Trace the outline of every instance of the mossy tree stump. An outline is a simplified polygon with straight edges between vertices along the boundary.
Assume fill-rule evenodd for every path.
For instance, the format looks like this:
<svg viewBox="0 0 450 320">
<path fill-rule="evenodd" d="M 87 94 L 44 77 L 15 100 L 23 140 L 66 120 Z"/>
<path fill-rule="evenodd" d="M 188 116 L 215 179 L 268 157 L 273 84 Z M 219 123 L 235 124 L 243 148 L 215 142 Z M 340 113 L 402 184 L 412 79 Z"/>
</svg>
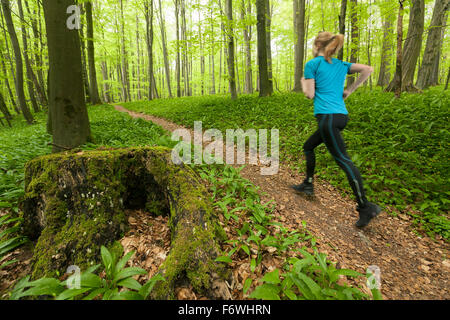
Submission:
<svg viewBox="0 0 450 320">
<path fill-rule="evenodd" d="M 164 148 L 155 148 L 139 148 L 62 153 L 40 157 L 27 163 L 25 172 L 25 195 L 21 205 L 24 222 L 23 227 L 24 233 L 32 239 L 37 239 L 32 262 L 32 279 L 66 272 L 67 266 L 76 265 L 83 270 L 92 264 L 100 262 L 100 245 L 111 246 L 115 240 L 120 239 L 127 227 L 127 220 L 124 213 L 125 209 L 146 209 L 150 212 L 158 214 L 168 214 L 172 240 L 170 253 L 159 271 L 167 281 L 158 283 L 154 290 L 153 299 L 173 299 L 175 285 L 188 281 L 196 290 L 212 298 L 220 298 L 214 288 L 217 284 L 225 279 L 229 273 L 223 266 L 215 261 L 220 252 L 216 239 L 224 239 L 225 235 L 223 230 L 219 225 L 207 193 L 198 176 L 190 167 L 183 165 L 175 165 L 171 160 L 171 150 Z"/>
</svg>

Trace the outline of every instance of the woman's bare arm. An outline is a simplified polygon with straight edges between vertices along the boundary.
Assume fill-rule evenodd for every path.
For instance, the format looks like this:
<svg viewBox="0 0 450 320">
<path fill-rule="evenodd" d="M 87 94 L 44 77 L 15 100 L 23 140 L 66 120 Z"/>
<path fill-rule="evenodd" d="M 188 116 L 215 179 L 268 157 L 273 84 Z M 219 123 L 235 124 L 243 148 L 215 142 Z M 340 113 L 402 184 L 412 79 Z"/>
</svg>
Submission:
<svg viewBox="0 0 450 320">
<path fill-rule="evenodd" d="M 315 80 L 313 79 L 305 79 L 304 76 L 301 80 L 302 85 L 302 89 L 305 95 L 308 99 L 314 99 L 315 95 Z"/>
<path fill-rule="evenodd" d="M 356 64 L 356 63 L 351 65 L 350 74 L 359 73 L 361 74 L 357 80 L 344 91 L 344 99 L 345 99 L 353 93 L 359 86 L 365 82 L 374 71 L 373 67 L 366 65 L 360 64 Z"/>
</svg>

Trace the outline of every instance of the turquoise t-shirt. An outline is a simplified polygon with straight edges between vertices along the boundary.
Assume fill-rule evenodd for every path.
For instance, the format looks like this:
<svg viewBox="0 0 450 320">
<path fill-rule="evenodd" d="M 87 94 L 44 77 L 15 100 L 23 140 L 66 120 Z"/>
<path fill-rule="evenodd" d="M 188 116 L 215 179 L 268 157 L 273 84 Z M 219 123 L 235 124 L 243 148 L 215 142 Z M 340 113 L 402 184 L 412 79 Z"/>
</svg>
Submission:
<svg viewBox="0 0 450 320">
<path fill-rule="evenodd" d="M 347 74 L 349 74 L 352 63 L 346 62 L 333 58 L 331 65 L 323 56 L 319 56 L 306 63 L 304 74 L 305 79 L 315 79 L 314 115 L 321 114 L 331 114 L 335 113 L 342 114 L 348 114 L 343 97 L 344 87 Z"/>
</svg>

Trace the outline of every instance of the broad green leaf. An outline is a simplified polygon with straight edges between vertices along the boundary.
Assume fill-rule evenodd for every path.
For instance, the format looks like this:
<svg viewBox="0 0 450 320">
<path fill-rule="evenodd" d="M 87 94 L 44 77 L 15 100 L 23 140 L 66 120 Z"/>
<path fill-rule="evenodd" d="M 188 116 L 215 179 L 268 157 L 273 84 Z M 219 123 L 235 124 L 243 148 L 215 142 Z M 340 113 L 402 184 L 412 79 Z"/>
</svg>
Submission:
<svg viewBox="0 0 450 320">
<path fill-rule="evenodd" d="M 112 267 L 113 259 L 112 255 L 111 254 L 108 249 L 104 246 L 102 246 L 101 249 L 101 255 L 103 263 L 104 266 L 106 271 L 109 276 L 113 276 L 110 273 Z"/>
<path fill-rule="evenodd" d="M 90 288 L 83 288 L 79 289 L 69 289 L 64 291 L 55 298 L 55 300 L 67 300 L 72 299 L 92 289 Z"/>
<path fill-rule="evenodd" d="M 266 283 L 263 284 L 263 285 L 256 287 L 254 291 L 250 294 L 249 298 L 251 298 L 263 300 L 280 300 L 279 294 L 281 290 L 278 286 L 272 284 Z"/>
<path fill-rule="evenodd" d="M 147 298 L 153 289 L 157 282 L 161 281 L 165 281 L 164 277 L 160 274 L 159 273 L 154 276 L 146 283 L 142 287 L 139 291 L 139 293 L 144 299 L 148 299 Z"/>
<path fill-rule="evenodd" d="M 115 267 L 115 272 L 117 273 L 124 268 L 126 264 L 131 258 L 135 253 L 134 251 L 131 251 L 124 256 L 124 257 L 119 260 Z"/>
<path fill-rule="evenodd" d="M 132 277 L 136 275 L 140 275 L 147 274 L 147 271 L 141 268 L 135 267 L 131 267 L 123 269 L 117 273 L 113 280 L 116 283 L 120 280 L 130 277 Z"/>
<path fill-rule="evenodd" d="M 138 291 L 141 289 L 142 285 L 140 285 L 138 281 L 137 282 L 134 278 L 128 277 L 130 278 L 126 278 L 118 282 L 117 285 L 120 286 L 130 289 Z"/>
<path fill-rule="evenodd" d="M 268 274 L 267 272 L 261 280 L 263 282 L 273 284 L 280 284 L 281 282 L 279 275 L 279 271 L 280 270 L 276 269 Z"/>
<path fill-rule="evenodd" d="M 217 262 L 231 263 L 233 262 L 231 258 L 227 256 L 222 256 L 218 257 L 214 260 Z"/>
</svg>

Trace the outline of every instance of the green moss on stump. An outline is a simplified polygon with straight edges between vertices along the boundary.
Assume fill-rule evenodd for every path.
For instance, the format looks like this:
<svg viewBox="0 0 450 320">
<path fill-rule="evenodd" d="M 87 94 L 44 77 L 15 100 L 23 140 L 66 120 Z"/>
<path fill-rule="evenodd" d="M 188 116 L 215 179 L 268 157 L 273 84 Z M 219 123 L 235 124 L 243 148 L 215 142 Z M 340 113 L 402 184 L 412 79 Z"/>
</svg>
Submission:
<svg viewBox="0 0 450 320">
<path fill-rule="evenodd" d="M 25 195 L 21 205 L 24 221 L 23 230 L 26 235 L 37 241 L 32 262 L 32 279 L 64 273 L 69 265 L 78 265 L 82 270 L 92 264 L 100 262 L 100 245 L 110 246 L 115 240 L 120 239 L 127 226 L 124 209 L 150 208 L 154 214 L 170 214 L 169 222 L 172 233 L 172 242 L 171 251 L 159 272 L 167 279 L 155 287 L 153 298 L 160 299 L 174 299 L 174 289 L 177 284 L 186 280 L 191 283 L 196 291 L 215 297 L 211 286 L 213 282 L 226 278 L 230 275 L 223 266 L 213 261 L 220 253 L 216 239 L 223 239 L 224 232 L 218 223 L 205 188 L 197 174 L 189 166 L 172 164 L 170 149 L 158 147 L 151 148 L 137 148 L 56 154 L 38 158 L 26 164 Z"/>
</svg>

